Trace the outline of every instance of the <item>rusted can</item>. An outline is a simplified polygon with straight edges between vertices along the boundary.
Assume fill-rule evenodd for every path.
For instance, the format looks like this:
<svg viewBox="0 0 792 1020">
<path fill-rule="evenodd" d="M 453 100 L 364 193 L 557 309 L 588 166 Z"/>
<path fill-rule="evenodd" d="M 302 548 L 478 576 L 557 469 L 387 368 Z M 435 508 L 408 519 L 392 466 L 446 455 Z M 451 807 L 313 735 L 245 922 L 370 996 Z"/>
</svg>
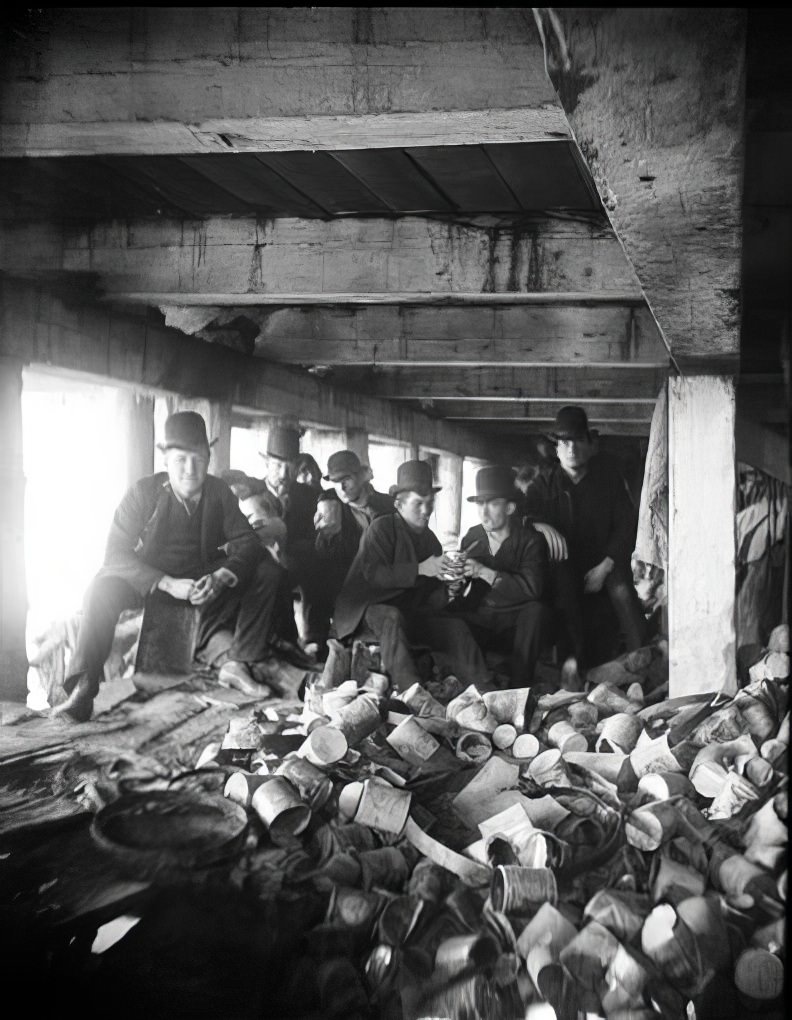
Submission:
<svg viewBox="0 0 792 1020">
<path fill-rule="evenodd" d="M 323 807 L 332 793 L 333 787 L 331 779 L 307 759 L 296 756 L 287 758 L 276 768 L 275 774 L 284 776 L 295 786 L 303 800 L 315 811 Z"/>
<path fill-rule="evenodd" d="M 399 849 L 392 847 L 383 847 L 377 849 L 361 852 L 359 856 L 362 884 L 364 889 L 380 888 L 393 891 L 402 889 L 407 879 L 409 871 L 406 859 Z"/>
<path fill-rule="evenodd" d="M 339 793 L 339 808 L 344 815 L 360 824 L 398 835 L 403 831 L 409 812 L 411 795 L 408 791 L 394 787 L 380 779 L 368 779 L 361 783 L 357 782 L 348 784 Z"/>
<path fill-rule="evenodd" d="M 375 892 L 338 886 L 334 888 L 328 907 L 326 920 L 350 928 L 370 930 L 387 901 L 385 897 Z"/>
<path fill-rule="evenodd" d="M 311 820 L 311 810 L 301 799 L 296 789 L 288 780 L 281 776 L 261 776 L 262 782 L 253 794 L 251 802 L 252 808 L 268 829 L 270 837 L 275 844 L 281 844 L 305 830 Z"/>
<path fill-rule="evenodd" d="M 379 728 L 382 722 L 377 696 L 361 694 L 348 704 L 341 708 L 335 718 L 334 725 L 345 737 L 349 746 L 354 747 L 369 735 Z"/>
<path fill-rule="evenodd" d="M 507 913 L 524 913 L 534 910 L 542 904 L 548 902 L 555 905 L 558 895 L 554 872 L 548 868 L 528 868 L 515 865 L 500 865 L 494 870 L 490 892 L 491 901 L 495 910 Z"/>
<path fill-rule="evenodd" d="M 498 945 L 494 938 L 488 935 L 471 934 L 457 936 L 447 939 L 438 946 L 435 957 L 435 968 L 447 975 L 455 974 L 471 965 L 480 968 L 494 965 L 500 953 Z"/>
<path fill-rule="evenodd" d="M 347 754 L 348 746 L 346 738 L 339 730 L 331 726 L 320 726 L 310 732 L 297 752 L 299 756 L 306 758 L 310 763 L 318 767 L 324 767 L 340 761 Z"/>
<path fill-rule="evenodd" d="M 252 798 L 256 790 L 268 779 L 267 775 L 252 774 L 240 771 L 231 774 L 226 781 L 224 789 L 224 796 L 247 809 L 251 807 Z"/>
<path fill-rule="evenodd" d="M 572 787 L 571 780 L 560 750 L 554 748 L 542 752 L 532 759 L 528 767 L 528 775 L 539 785 L 543 787 Z"/>
<path fill-rule="evenodd" d="M 408 717 L 403 722 L 399 723 L 385 739 L 407 763 L 420 767 L 439 750 L 440 745 L 436 739 L 422 727 L 414 717 Z"/>
</svg>

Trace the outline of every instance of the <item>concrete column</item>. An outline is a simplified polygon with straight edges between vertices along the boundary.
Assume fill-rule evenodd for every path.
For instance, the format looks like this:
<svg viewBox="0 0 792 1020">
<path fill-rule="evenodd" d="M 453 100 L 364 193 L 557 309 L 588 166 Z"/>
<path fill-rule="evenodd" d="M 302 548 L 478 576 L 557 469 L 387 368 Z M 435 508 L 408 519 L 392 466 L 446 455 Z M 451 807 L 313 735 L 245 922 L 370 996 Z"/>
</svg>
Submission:
<svg viewBox="0 0 792 1020">
<path fill-rule="evenodd" d="M 0 493 L 0 699 L 25 702 L 27 695 L 27 660 L 25 638 L 27 599 L 24 548 L 24 504 L 25 482 L 23 471 L 22 419 L 21 402 L 23 364 L 21 360 L 0 356 Z"/>
<path fill-rule="evenodd" d="M 736 692 L 735 577 L 736 564 L 735 531 L 736 486 L 735 455 L 735 380 L 726 376 L 690 376 L 669 380 L 669 556 L 668 585 L 670 678 L 670 697 L 722 690 Z"/>
<path fill-rule="evenodd" d="M 346 448 L 352 450 L 358 457 L 363 465 L 368 463 L 368 434 L 367 430 L 358 428 L 347 428 L 345 435 Z"/>
<path fill-rule="evenodd" d="M 455 454 L 441 453 L 438 460 L 437 484 L 443 487 L 436 497 L 435 511 L 440 540 L 444 547 L 449 544 L 458 542 L 460 534 L 462 499 L 462 482 L 463 458 Z"/>
</svg>

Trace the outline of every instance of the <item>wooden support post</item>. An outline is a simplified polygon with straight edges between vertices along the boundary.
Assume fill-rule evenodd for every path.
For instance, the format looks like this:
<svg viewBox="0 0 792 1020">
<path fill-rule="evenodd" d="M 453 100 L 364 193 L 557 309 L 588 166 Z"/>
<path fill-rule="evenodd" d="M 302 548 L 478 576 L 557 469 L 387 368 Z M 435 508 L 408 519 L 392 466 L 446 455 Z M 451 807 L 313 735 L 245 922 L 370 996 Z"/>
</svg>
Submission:
<svg viewBox="0 0 792 1020">
<path fill-rule="evenodd" d="M 353 451 L 358 457 L 362 464 L 367 464 L 369 455 L 368 448 L 368 434 L 367 430 L 358 428 L 347 428 L 345 435 L 346 448 Z"/>
<path fill-rule="evenodd" d="M 461 525 L 463 457 L 454 454 L 441 453 L 439 459 L 437 484 L 443 487 L 436 497 L 435 510 L 441 544 L 445 545 L 458 542 Z"/>
<path fill-rule="evenodd" d="M 129 486 L 144 476 L 154 473 L 155 468 L 154 403 L 154 397 L 119 388 L 118 397 L 118 412 L 126 424 L 127 432 L 127 479 Z"/>
<path fill-rule="evenodd" d="M 21 396 L 22 388 L 22 361 L 14 358 L 0 357 L 0 474 L 0 699 L 25 702 L 27 695 L 27 659 L 25 643 L 27 604 L 24 550 L 24 488 Z"/>
<path fill-rule="evenodd" d="M 669 493 L 670 505 L 668 595 L 669 613 L 670 697 L 722 690 L 728 693 L 736 692 L 735 579 L 736 560 L 735 537 L 736 478 L 735 473 L 735 390 L 733 378 L 725 376 L 690 376 L 669 380 Z"/>
<path fill-rule="evenodd" d="M 231 421 L 231 404 L 227 402 L 210 402 L 209 417 L 207 421 L 207 426 L 210 440 L 214 439 L 218 440 L 212 448 L 212 473 L 218 475 L 223 471 L 230 469 Z"/>
</svg>

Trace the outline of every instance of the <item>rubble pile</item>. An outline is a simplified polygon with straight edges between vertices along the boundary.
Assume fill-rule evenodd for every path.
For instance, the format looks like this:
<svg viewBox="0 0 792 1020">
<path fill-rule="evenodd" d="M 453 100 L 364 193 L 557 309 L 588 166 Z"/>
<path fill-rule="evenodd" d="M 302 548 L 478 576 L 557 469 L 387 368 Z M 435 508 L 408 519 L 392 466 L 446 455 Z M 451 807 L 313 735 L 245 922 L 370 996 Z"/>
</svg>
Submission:
<svg viewBox="0 0 792 1020">
<path fill-rule="evenodd" d="M 736 696 L 698 695 L 667 699 L 667 652 L 661 641 L 589 671 L 583 691 L 524 689 L 480 691 L 440 677 L 397 693 L 377 667 L 376 651 L 357 641 L 351 651 L 334 642 L 324 672 L 309 676 L 302 705 L 259 708 L 233 719 L 221 744 L 207 748 L 198 765 L 226 770 L 225 795 L 248 810 L 252 844 L 237 873 L 243 886 L 263 896 L 309 885 L 326 897 L 326 914 L 304 941 L 324 1017 L 378 1016 L 416 1020 L 421 1017 L 647 1018 L 728 1017 L 779 1010 L 783 988 L 787 834 L 788 628 L 778 627 Z M 279 869 L 263 874 L 276 853 Z"/>
</svg>

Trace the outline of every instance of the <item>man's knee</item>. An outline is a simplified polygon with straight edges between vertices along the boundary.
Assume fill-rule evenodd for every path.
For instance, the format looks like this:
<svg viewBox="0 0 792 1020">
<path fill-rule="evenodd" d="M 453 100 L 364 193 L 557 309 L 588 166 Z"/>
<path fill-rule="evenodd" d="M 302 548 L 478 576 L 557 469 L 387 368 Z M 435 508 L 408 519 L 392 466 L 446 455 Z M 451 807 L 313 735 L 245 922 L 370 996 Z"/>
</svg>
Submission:
<svg viewBox="0 0 792 1020">
<path fill-rule="evenodd" d="M 124 609 L 137 608 L 143 606 L 143 597 L 127 582 L 121 578 L 111 575 L 100 575 L 91 582 L 85 594 L 83 605 L 84 616 L 118 617 Z"/>
<path fill-rule="evenodd" d="M 385 627 L 394 627 L 403 628 L 404 624 L 404 617 L 401 611 L 397 607 L 384 604 L 376 604 L 368 607 L 364 615 L 364 621 L 373 630 L 377 633 Z"/>
</svg>

